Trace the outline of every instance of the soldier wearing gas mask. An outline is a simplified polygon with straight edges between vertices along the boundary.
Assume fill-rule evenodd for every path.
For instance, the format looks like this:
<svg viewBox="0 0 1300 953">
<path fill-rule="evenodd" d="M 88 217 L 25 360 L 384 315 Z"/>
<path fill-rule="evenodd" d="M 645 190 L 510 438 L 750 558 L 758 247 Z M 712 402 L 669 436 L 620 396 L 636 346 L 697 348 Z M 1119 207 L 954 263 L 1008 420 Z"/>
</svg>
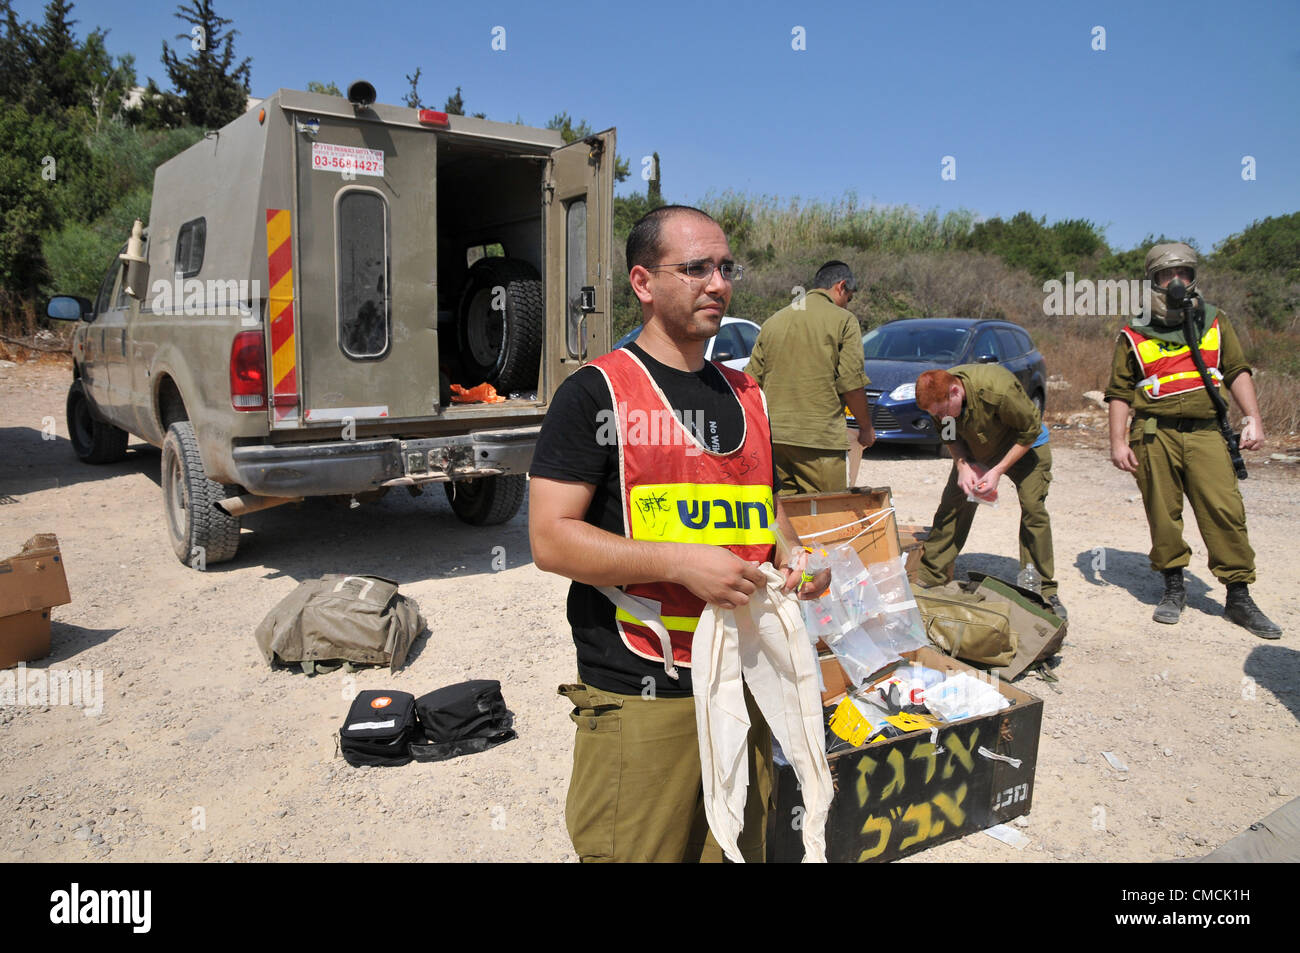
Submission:
<svg viewBox="0 0 1300 953">
<path fill-rule="evenodd" d="M 1189 563 L 1190 550 L 1183 538 L 1183 497 L 1187 496 L 1206 546 L 1211 573 L 1227 586 L 1225 617 L 1263 639 L 1278 639 L 1282 630 L 1265 616 L 1249 595 L 1248 585 L 1255 581 L 1254 553 L 1248 541 L 1244 507 L 1228 446 L 1217 422 L 1215 403 L 1204 382 L 1207 376 L 1217 393 L 1229 389 L 1243 413 L 1240 447 L 1254 450 L 1265 441 L 1251 373 L 1236 335 L 1221 311 L 1200 300 L 1196 292 L 1197 253 L 1183 242 L 1153 245 L 1146 257 L 1146 275 L 1151 283 L 1150 310 L 1121 330 L 1114 354 L 1111 379 L 1104 396 L 1108 402 L 1111 460 L 1115 467 L 1136 475 L 1151 533 L 1150 565 L 1164 576 L 1164 594 L 1152 617 L 1158 622 L 1176 624 L 1187 601 L 1182 570 Z M 1205 310 L 1197 328 L 1200 340 L 1188 341 L 1180 302 Z M 1198 368 L 1188 344 L 1198 348 L 1207 374 Z"/>
</svg>

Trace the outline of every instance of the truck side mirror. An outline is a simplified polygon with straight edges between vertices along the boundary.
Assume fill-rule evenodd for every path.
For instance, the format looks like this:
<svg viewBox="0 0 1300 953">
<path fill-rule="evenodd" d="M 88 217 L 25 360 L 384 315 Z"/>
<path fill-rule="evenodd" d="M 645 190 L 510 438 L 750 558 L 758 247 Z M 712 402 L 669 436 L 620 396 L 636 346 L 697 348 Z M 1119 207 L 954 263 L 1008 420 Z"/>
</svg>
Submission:
<svg viewBox="0 0 1300 953">
<path fill-rule="evenodd" d="M 55 296 L 48 301 L 45 311 L 47 317 L 54 320 L 67 321 L 83 320 L 88 321 L 93 317 L 91 301 L 77 296 Z"/>
</svg>

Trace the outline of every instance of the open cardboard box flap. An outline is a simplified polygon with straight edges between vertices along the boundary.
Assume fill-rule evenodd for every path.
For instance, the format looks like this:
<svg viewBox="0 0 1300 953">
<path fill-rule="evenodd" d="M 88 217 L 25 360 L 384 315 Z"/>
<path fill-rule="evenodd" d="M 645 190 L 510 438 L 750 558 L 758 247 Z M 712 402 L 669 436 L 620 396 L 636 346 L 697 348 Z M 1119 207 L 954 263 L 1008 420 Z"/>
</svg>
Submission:
<svg viewBox="0 0 1300 953">
<path fill-rule="evenodd" d="M 0 617 L 67 604 L 71 601 L 57 538 L 54 534 L 37 534 L 23 544 L 22 551 L 0 563 Z"/>
</svg>

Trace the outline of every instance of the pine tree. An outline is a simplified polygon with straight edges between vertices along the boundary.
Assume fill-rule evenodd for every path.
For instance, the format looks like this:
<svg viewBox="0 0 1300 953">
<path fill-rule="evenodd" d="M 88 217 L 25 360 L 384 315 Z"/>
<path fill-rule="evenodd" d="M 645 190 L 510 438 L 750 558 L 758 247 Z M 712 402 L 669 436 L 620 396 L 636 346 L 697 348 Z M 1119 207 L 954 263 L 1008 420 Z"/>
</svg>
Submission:
<svg viewBox="0 0 1300 953">
<path fill-rule="evenodd" d="M 448 96 L 442 110 L 449 115 L 456 115 L 461 116 L 465 115 L 464 110 L 464 103 L 461 91 L 461 87 L 457 86 L 455 92 Z"/>
<path fill-rule="evenodd" d="M 647 199 L 653 205 L 657 205 L 662 204 L 661 174 L 660 159 L 657 151 L 653 153 L 653 175 L 650 179 L 647 186 Z"/>
<path fill-rule="evenodd" d="M 233 22 L 216 14 L 210 0 L 190 0 L 190 6 L 180 5 L 174 17 L 192 25 L 189 33 L 176 35 L 178 39 L 190 41 L 192 54 L 183 59 L 163 43 L 162 61 L 189 122 L 204 128 L 218 128 L 246 112 L 251 76 L 251 59 L 246 58 L 236 64 L 233 41 L 238 31 L 225 29 Z"/>
<path fill-rule="evenodd" d="M 29 92 L 31 63 L 27 53 L 28 45 L 26 39 L 28 31 L 18 19 L 12 8 L 11 0 L 0 0 L 0 29 L 4 30 L 0 38 L 0 104 L 15 104 L 23 102 Z"/>
<path fill-rule="evenodd" d="M 39 27 L 27 34 L 26 38 L 35 81 L 40 90 L 40 98 L 47 109 L 53 107 L 64 109 L 84 104 L 82 94 L 84 86 L 79 75 L 80 55 L 70 30 L 78 21 L 70 19 L 73 4 L 64 0 L 50 0 L 45 9 L 45 20 Z"/>
<path fill-rule="evenodd" d="M 405 78 L 407 79 L 409 86 L 408 94 L 404 97 L 404 103 L 408 108 L 418 109 L 422 108 L 422 102 L 418 90 L 418 86 L 421 74 L 421 70 L 418 66 L 414 74 L 406 74 Z"/>
</svg>

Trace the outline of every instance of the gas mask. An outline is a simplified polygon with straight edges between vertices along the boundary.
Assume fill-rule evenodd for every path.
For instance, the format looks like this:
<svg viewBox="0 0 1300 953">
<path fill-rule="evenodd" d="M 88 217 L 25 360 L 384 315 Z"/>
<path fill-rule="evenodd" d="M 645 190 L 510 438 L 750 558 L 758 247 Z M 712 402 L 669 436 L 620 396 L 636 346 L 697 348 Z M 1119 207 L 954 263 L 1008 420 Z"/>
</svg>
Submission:
<svg viewBox="0 0 1300 953">
<path fill-rule="evenodd" d="M 1157 244 L 1152 247 L 1145 258 L 1146 276 L 1151 283 L 1151 322 L 1160 328 L 1176 328 L 1182 326 L 1182 313 L 1176 310 L 1171 312 L 1169 306 L 1171 302 L 1167 291 L 1156 287 L 1155 277 L 1161 270 L 1174 267 L 1189 267 L 1192 271 L 1192 281 L 1183 284 L 1184 290 L 1182 297 L 1191 297 L 1197 293 L 1196 267 L 1198 259 L 1195 250 L 1183 242 Z M 1180 278 L 1173 279 L 1182 283 Z"/>
</svg>

